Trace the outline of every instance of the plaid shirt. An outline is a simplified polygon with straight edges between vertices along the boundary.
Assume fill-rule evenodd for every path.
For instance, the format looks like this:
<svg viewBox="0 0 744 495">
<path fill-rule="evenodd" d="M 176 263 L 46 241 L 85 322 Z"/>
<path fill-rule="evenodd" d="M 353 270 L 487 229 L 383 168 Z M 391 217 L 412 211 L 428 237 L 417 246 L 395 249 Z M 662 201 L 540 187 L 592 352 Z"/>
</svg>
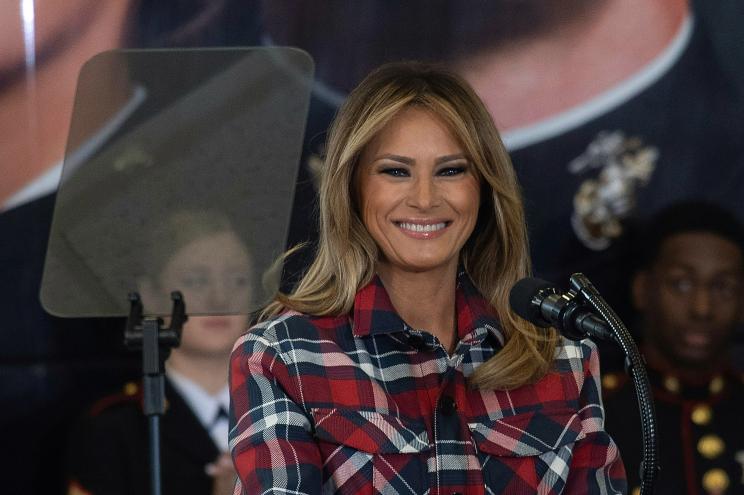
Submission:
<svg viewBox="0 0 744 495">
<path fill-rule="evenodd" d="M 230 447 L 239 476 L 235 494 L 465 494 L 617 494 L 626 492 L 624 469 L 615 444 L 603 429 L 603 412 L 600 396 L 598 355 L 593 343 L 563 341 L 557 350 L 554 369 L 537 383 L 509 391 L 469 389 L 465 378 L 497 352 L 505 339 L 487 303 L 464 274 L 459 278 L 456 299 L 459 341 L 451 357 L 432 334 L 411 328 L 397 315 L 378 277 L 356 294 L 353 316 L 313 317 L 290 311 L 254 327 L 236 343 L 231 362 Z"/>
</svg>

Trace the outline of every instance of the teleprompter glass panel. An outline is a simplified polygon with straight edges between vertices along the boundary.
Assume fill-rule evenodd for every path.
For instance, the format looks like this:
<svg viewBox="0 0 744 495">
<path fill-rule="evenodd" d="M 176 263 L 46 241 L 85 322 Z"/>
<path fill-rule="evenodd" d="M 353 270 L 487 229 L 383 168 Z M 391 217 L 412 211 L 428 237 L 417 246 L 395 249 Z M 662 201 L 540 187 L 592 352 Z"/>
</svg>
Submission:
<svg viewBox="0 0 744 495">
<path fill-rule="evenodd" d="M 291 48 L 244 48 L 240 49 L 126 50 L 101 53 L 86 63 L 80 73 L 60 187 L 57 196 L 41 290 L 41 301 L 47 311 L 58 316 L 123 316 L 129 313 L 128 293 L 139 292 L 147 315 L 165 315 L 171 313 L 170 291 L 182 291 L 188 315 L 250 313 L 268 301 L 279 285 L 280 267 L 274 263 L 285 248 L 313 76 L 313 62 L 305 52 Z"/>
</svg>

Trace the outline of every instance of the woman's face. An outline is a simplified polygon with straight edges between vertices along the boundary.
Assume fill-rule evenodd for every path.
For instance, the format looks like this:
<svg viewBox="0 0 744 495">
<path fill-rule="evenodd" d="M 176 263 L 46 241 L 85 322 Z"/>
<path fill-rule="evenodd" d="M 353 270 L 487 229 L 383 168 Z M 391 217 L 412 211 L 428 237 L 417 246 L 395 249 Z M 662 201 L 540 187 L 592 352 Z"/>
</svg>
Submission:
<svg viewBox="0 0 744 495">
<path fill-rule="evenodd" d="M 187 312 L 193 313 L 245 311 L 251 301 L 252 270 L 249 255 L 245 246 L 234 232 L 223 232 L 200 238 L 179 249 L 169 261 L 162 272 L 159 281 L 160 289 L 164 291 L 180 290 L 183 294 Z M 230 352 L 236 340 L 247 327 L 247 316 L 241 315 L 224 316 L 191 316 L 184 327 L 179 352 L 203 355 L 223 355 Z"/>
<path fill-rule="evenodd" d="M 475 227 L 480 201 L 480 186 L 474 166 L 468 161 L 462 147 L 442 120 L 427 110 L 410 106 L 396 115 L 363 150 L 356 174 L 356 183 L 361 216 L 364 224 L 384 255 L 381 262 L 388 269 L 418 272 L 445 269 L 456 271 L 460 251 Z"/>
</svg>

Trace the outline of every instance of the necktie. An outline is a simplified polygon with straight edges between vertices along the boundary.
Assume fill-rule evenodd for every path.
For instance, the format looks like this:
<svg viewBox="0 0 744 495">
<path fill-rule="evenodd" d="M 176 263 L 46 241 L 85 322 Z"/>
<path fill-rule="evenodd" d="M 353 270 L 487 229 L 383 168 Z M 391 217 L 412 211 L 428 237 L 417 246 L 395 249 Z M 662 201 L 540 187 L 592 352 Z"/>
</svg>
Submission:
<svg viewBox="0 0 744 495">
<path fill-rule="evenodd" d="M 220 406 L 209 428 L 210 435 L 219 449 L 224 452 L 228 451 L 228 414 L 224 407 Z"/>
</svg>

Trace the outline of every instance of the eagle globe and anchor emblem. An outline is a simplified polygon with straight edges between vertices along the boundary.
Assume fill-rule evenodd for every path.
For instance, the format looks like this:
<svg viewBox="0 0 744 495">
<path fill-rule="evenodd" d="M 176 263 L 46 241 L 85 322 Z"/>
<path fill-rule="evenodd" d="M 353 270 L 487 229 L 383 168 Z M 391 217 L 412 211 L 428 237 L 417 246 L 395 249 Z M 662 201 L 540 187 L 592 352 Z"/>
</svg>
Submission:
<svg viewBox="0 0 744 495">
<path fill-rule="evenodd" d="M 574 196 L 571 223 L 577 236 L 586 247 L 595 250 L 604 250 L 622 234 L 622 221 L 631 214 L 636 204 L 637 190 L 647 185 L 655 169 L 659 154 L 657 147 L 645 145 L 639 137 L 627 137 L 623 131 L 600 131 L 583 153 L 568 163 L 568 171 L 575 176 L 593 171 L 599 172 L 582 182 Z"/>
</svg>

